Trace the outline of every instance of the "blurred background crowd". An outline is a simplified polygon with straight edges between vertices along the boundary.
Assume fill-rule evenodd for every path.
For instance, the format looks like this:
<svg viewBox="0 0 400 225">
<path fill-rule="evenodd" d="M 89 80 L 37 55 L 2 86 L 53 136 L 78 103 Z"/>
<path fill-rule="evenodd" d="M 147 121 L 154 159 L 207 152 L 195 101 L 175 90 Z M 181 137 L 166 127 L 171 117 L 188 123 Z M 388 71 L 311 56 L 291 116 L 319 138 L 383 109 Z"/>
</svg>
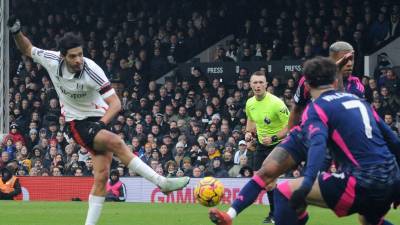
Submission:
<svg viewBox="0 0 400 225">
<path fill-rule="evenodd" d="M 389 60 L 383 60 L 372 74 L 363 74 L 363 56 L 390 39 L 400 35 L 400 6 L 389 1 L 363 1 L 351 0 L 339 1 L 307 0 L 263 1 L 259 0 L 217 1 L 173 0 L 169 1 L 139 0 L 103 1 L 21 0 L 11 2 L 11 13 L 15 8 L 24 25 L 23 31 L 38 48 L 56 50 L 58 41 L 65 32 L 73 31 L 85 40 L 85 55 L 101 66 L 109 79 L 118 86 L 123 108 L 121 112 L 109 127 L 129 145 L 132 151 L 159 173 L 168 176 L 184 176 L 201 177 L 208 174 L 217 177 L 251 177 L 254 169 L 247 159 L 253 155 L 243 140 L 246 118 L 244 106 L 251 93 L 249 77 L 254 72 L 242 67 L 235 76 L 234 84 L 227 85 L 215 77 L 211 78 L 199 68 L 193 68 L 190 74 L 168 78 L 159 84 L 155 80 L 181 63 L 187 61 L 214 43 L 230 34 L 234 34 L 234 39 L 218 47 L 215 53 L 215 62 L 250 61 L 268 62 L 274 60 L 309 59 L 317 55 L 327 56 L 330 44 L 338 40 L 348 41 L 355 48 L 354 74 L 363 80 L 366 100 L 371 103 L 381 117 L 398 133 L 400 128 L 400 79 Z M 55 91 L 45 69 L 19 53 L 14 44 L 11 49 L 10 86 L 10 132 L 1 144 L 0 168 L 13 164 L 18 175 L 42 176 L 92 176 L 92 161 L 88 151 L 74 142 L 68 135 L 65 119 L 60 114 L 60 105 Z M 262 66 L 260 70 L 265 71 L 269 82 L 268 91 L 283 99 L 290 109 L 301 73 L 295 71 L 289 79 L 285 79 L 279 74 L 268 74 Z M 111 167 L 118 170 L 120 176 L 136 176 L 115 158 Z M 302 170 L 298 168 L 286 176 L 299 176 Z"/>
</svg>

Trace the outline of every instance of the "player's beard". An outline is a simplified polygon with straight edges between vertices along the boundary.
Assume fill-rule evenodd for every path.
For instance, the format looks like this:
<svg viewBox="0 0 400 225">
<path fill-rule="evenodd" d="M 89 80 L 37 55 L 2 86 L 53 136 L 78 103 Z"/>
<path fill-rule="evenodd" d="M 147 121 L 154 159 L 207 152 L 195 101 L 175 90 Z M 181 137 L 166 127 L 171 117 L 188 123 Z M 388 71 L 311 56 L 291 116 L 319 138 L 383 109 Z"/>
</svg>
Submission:
<svg viewBox="0 0 400 225">
<path fill-rule="evenodd" d="M 83 64 L 80 64 L 76 65 L 67 65 L 70 71 L 70 72 L 75 73 L 80 72 L 83 68 Z"/>
<path fill-rule="evenodd" d="M 353 68 L 352 66 L 348 66 L 343 68 L 342 69 L 340 72 L 340 74 L 343 76 L 341 77 L 346 77 L 350 76 L 353 72 Z"/>
</svg>

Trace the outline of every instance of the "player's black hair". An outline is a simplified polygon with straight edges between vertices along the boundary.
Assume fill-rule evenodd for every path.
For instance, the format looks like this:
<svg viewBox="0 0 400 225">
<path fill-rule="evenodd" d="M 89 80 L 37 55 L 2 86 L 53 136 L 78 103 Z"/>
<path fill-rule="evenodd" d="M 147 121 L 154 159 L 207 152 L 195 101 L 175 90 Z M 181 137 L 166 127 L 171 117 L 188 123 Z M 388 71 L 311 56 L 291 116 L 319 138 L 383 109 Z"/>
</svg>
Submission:
<svg viewBox="0 0 400 225">
<path fill-rule="evenodd" d="M 314 58 L 309 60 L 304 63 L 303 72 L 304 73 L 306 82 L 312 87 L 316 87 L 326 85 L 332 84 L 336 78 L 337 68 L 336 64 L 330 59 L 325 57 L 316 57 Z"/>
<path fill-rule="evenodd" d="M 77 35 L 71 32 L 67 32 L 69 33 L 65 33 L 63 37 L 60 39 L 59 44 L 59 49 L 62 55 L 65 56 L 66 56 L 68 50 L 74 48 L 79 47 L 83 47 L 83 40 Z"/>
</svg>

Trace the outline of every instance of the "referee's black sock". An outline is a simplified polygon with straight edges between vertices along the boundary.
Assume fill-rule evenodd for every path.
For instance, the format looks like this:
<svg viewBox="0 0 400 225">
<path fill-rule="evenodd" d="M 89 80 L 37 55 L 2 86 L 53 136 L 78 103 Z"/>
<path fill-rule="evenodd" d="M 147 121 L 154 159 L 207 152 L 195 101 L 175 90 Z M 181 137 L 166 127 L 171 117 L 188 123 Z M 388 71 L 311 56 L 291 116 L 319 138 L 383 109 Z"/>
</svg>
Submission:
<svg viewBox="0 0 400 225">
<path fill-rule="evenodd" d="M 273 216 L 274 210 L 274 190 L 270 191 L 267 191 L 267 195 L 270 206 L 270 209 L 269 216 Z"/>
</svg>

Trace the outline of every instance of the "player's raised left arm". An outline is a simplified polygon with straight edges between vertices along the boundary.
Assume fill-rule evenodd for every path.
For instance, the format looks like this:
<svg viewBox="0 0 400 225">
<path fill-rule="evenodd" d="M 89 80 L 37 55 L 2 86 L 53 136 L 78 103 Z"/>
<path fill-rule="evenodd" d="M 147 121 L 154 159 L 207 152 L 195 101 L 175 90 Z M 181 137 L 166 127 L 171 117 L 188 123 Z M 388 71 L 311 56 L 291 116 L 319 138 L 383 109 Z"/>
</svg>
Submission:
<svg viewBox="0 0 400 225">
<path fill-rule="evenodd" d="M 120 112 L 121 108 L 121 102 L 119 98 L 116 94 L 117 93 L 114 93 L 108 97 L 104 99 L 105 101 L 109 106 L 105 114 L 101 119 L 101 121 L 107 124 Z"/>
<path fill-rule="evenodd" d="M 21 53 L 27 56 L 32 58 L 31 51 L 32 47 L 33 47 L 31 42 L 21 31 L 21 24 L 19 20 L 14 16 L 12 16 L 8 19 L 7 24 L 11 33 L 12 33 L 16 44 Z"/>
</svg>

